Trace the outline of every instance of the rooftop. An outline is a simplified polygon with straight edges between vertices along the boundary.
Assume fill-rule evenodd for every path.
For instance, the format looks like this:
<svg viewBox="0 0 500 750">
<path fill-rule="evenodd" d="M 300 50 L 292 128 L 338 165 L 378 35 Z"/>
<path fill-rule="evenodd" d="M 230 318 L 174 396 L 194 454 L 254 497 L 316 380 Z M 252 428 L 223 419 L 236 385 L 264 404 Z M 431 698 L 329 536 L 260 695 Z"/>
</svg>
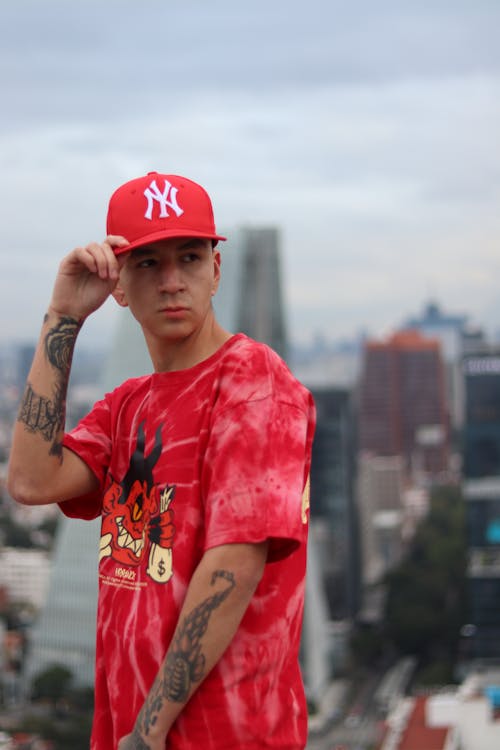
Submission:
<svg viewBox="0 0 500 750">
<path fill-rule="evenodd" d="M 396 721 L 389 729 L 378 750 L 445 750 L 449 727 L 431 727 L 426 724 L 426 710 L 427 696 L 419 696 L 408 701 L 406 705 L 407 710 L 396 717 Z"/>
</svg>

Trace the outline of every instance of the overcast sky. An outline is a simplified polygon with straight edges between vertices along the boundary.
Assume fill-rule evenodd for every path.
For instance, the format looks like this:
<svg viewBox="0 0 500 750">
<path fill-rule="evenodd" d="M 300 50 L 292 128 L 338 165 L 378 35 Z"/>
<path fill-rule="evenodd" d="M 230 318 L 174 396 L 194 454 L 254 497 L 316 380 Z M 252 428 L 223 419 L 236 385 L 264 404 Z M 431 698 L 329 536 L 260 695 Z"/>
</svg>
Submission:
<svg viewBox="0 0 500 750">
<path fill-rule="evenodd" d="M 353 335 L 363 328 L 379 336 L 419 310 L 431 296 L 451 312 L 469 313 L 476 322 L 500 329 L 500 3 L 496 0 L 306 0 L 253 0 L 252 4 L 229 0 L 87 0 L 83 3 L 66 0 L 0 0 L 0 209 L 1 213 L 0 342 L 34 338 L 43 316 L 59 259 L 72 247 L 103 236 L 108 196 L 120 183 L 152 170 L 183 174 L 204 184 L 213 197 L 218 227 L 228 232 L 234 225 L 280 225 L 289 326 L 295 338 L 305 340 L 317 331 L 332 339 Z M 104 343 L 114 324 L 114 303 L 107 303 L 88 327 L 87 340 Z"/>
</svg>

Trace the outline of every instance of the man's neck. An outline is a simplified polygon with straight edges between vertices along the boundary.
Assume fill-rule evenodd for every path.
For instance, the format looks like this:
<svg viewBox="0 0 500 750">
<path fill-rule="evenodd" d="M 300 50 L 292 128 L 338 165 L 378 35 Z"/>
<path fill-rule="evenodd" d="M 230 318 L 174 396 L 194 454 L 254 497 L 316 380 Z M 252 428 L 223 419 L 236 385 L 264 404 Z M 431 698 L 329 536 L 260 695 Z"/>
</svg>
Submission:
<svg viewBox="0 0 500 750">
<path fill-rule="evenodd" d="M 153 364 L 155 372 L 169 372 L 187 369 L 196 365 L 213 355 L 232 335 L 220 326 L 214 317 L 203 329 L 194 333 L 189 337 L 180 341 L 163 341 L 151 338 L 145 333 L 146 341 Z"/>
</svg>

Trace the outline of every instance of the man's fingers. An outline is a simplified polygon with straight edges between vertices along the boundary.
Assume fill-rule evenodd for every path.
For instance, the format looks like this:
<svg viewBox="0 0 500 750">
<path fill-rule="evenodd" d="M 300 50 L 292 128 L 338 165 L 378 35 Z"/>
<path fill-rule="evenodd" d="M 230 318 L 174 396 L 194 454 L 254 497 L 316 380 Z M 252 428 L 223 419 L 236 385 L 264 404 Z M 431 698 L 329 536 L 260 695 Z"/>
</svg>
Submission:
<svg viewBox="0 0 500 750">
<path fill-rule="evenodd" d="M 78 272 L 78 267 L 84 266 L 90 273 L 98 275 L 100 279 L 116 281 L 118 279 L 121 267 L 128 253 L 115 255 L 114 248 L 123 247 L 129 244 L 125 238 L 120 236 L 110 235 L 102 243 L 92 242 L 83 247 L 77 247 L 63 260 L 62 268 L 71 273 Z"/>
<path fill-rule="evenodd" d="M 117 278 L 117 266 L 116 259 L 109 245 L 105 243 L 100 244 L 95 242 L 87 245 L 85 249 L 89 255 L 91 255 L 95 262 L 96 266 L 96 271 L 101 279 Z"/>
<path fill-rule="evenodd" d="M 102 280 L 113 279 L 117 279 L 119 274 L 119 268 L 118 263 L 110 246 L 105 243 L 101 244 L 97 243 L 90 243 L 82 248 L 76 248 L 74 252 L 74 259 L 78 262 L 84 265 L 87 270 L 98 275 Z"/>
<path fill-rule="evenodd" d="M 121 236 L 109 235 L 104 239 L 103 245 L 109 248 L 113 257 L 111 278 L 118 279 L 120 271 L 128 255 L 128 252 L 122 252 L 116 255 L 113 249 L 128 246 L 129 244 L 128 240 Z"/>
<path fill-rule="evenodd" d="M 128 240 L 122 236 L 114 235 L 109 235 L 105 238 L 104 242 L 113 247 L 118 247 L 125 246 L 129 244 Z"/>
</svg>

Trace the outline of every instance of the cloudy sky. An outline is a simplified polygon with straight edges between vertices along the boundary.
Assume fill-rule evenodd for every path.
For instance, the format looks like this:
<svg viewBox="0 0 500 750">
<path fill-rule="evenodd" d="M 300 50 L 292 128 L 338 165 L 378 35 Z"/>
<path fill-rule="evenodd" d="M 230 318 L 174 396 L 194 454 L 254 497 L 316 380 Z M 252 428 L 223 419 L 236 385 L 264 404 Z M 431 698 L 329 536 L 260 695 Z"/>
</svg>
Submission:
<svg viewBox="0 0 500 750">
<path fill-rule="evenodd" d="M 118 184 L 151 170 L 184 174 L 206 185 L 214 200 L 218 226 L 280 225 L 289 324 L 295 338 L 305 340 L 317 331 L 332 339 L 353 335 L 363 328 L 379 336 L 434 297 L 450 312 L 468 312 L 475 321 L 500 329 L 500 3 L 496 0 L 255 0 L 251 4 L 226 0 L 43 0 L 0 0 L 0 254 L 1 342 L 33 338 L 45 310 L 58 260 L 72 247 L 103 236 L 107 199 Z M 115 322 L 113 303 L 107 303 L 88 327 L 87 340 L 104 343 Z"/>
</svg>

